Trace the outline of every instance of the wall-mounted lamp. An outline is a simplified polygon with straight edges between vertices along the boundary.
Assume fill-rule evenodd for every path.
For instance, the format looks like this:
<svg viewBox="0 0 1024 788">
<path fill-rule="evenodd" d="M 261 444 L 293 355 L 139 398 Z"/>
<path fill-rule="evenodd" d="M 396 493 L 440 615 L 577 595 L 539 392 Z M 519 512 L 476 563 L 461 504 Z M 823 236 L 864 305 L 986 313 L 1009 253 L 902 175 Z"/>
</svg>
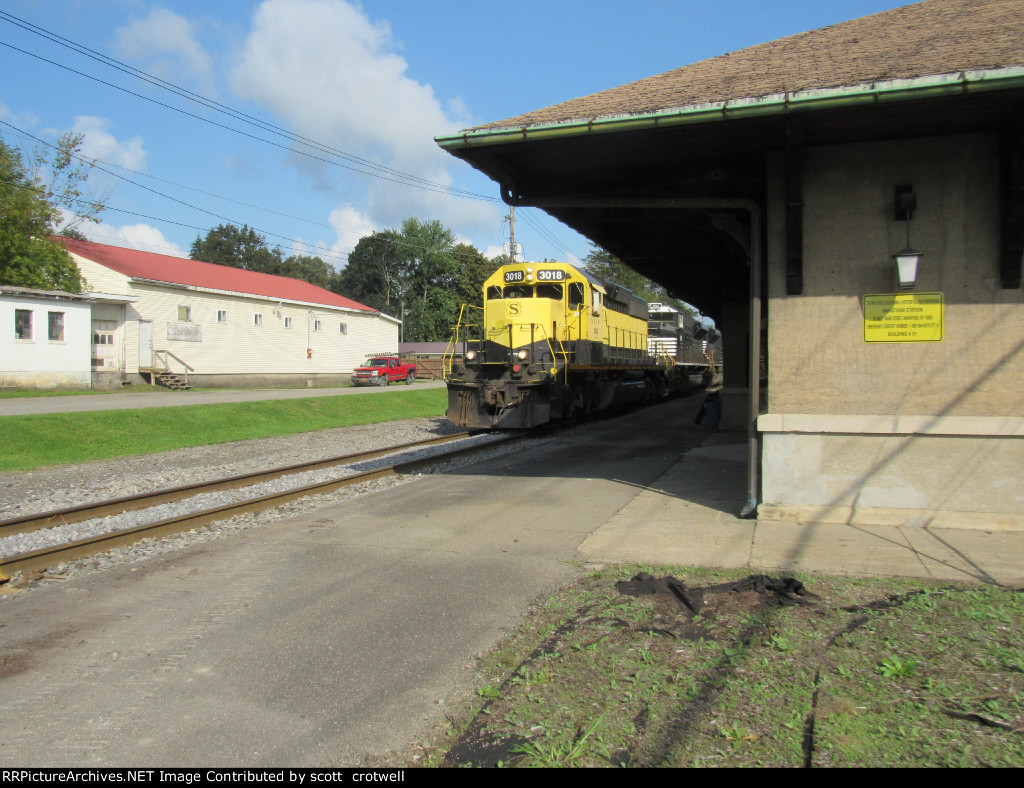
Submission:
<svg viewBox="0 0 1024 788">
<path fill-rule="evenodd" d="M 895 208 L 894 217 L 896 221 L 905 221 L 906 227 L 906 245 L 904 249 L 893 255 L 896 262 L 899 285 L 902 290 L 912 290 L 916 283 L 918 264 L 923 254 L 910 246 L 910 223 L 917 206 L 917 199 L 912 186 L 908 185 L 896 185 L 895 190 Z"/>
</svg>

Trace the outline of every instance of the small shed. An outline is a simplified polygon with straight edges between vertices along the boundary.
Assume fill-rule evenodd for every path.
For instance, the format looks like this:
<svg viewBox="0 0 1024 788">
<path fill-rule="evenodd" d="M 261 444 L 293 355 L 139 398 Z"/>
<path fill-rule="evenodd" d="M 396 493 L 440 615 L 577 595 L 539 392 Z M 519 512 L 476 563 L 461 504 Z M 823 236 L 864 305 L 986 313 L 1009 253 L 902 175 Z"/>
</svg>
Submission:
<svg viewBox="0 0 1024 788">
<path fill-rule="evenodd" d="M 90 296 L 57 291 L 42 290 L 0 285 L 0 324 L 6 328 L 0 333 L 0 388 L 91 388 L 90 324 L 92 303 Z"/>
</svg>

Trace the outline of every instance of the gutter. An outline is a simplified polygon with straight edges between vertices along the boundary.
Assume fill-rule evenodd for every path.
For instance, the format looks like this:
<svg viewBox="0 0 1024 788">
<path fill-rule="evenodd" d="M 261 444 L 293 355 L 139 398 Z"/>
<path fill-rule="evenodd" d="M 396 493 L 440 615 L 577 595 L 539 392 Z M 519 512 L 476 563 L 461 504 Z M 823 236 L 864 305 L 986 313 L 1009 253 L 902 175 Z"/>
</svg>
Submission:
<svg viewBox="0 0 1024 788">
<path fill-rule="evenodd" d="M 863 83 L 857 85 L 779 93 L 769 95 L 695 104 L 645 113 L 616 115 L 515 127 L 500 127 L 476 131 L 467 130 L 454 135 L 439 136 L 434 139 L 441 148 L 451 151 L 487 146 L 671 127 L 785 114 L 793 112 L 857 107 L 903 101 L 980 93 L 989 91 L 1024 88 L 1024 65 L 1005 68 L 963 71 L 948 74 Z"/>
</svg>

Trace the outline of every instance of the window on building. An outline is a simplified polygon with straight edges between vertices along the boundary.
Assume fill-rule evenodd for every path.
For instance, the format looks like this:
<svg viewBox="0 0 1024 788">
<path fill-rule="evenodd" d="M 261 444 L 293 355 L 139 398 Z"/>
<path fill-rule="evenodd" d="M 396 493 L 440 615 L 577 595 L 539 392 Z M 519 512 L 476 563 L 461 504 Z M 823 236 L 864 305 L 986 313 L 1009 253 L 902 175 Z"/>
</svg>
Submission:
<svg viewBox="0 0 1024 788">
<path fill-rule="evenodd" d="M 253 318 L 253 325 L 259 327 L 257 326 L 262 326 L 263 321 L 263 317 L 261 313 L 254 313 Z"/>
<path fill-rule="evenodd" d="M 32 340 L 32 310 L 15 309 L 15 338 L 21 340 Z"/>
<path fill-rule="evenodd" d="M 191 322 L 191 307 L 187 306 L 178 306 L 178 321 L 183 322 Z"/>
<path fill-rule="evenodd" d="M 226 310 L 217 310 L 217 323 L 227 323 L 227 314 Z"/>
<path fill-rule="evenodd" d="M 345 335 L 347 335 L 347 323 L 343 322 L 342 321 L 339 325 L 340 329 L 340 334 Z"/>
<path fill-rule="evenodd" d="M 49 340 L 59 342 L 64 341 L 64 321 L 65 313 L 61 312 L 48 312 L 48 332 Z"/>
<path fill-rule="evenodd" d="M 287 329 L 291 329 L 292 327 L 292 318 L 287 316 L 285 317 L 284 318 L 284 328 Z"/>
<path fill-rule="evenodd" d="M 322 330 L 322 321 L 320 320 L 315 320 L 314 323 L 314 331 L 318 332 Z"/>
</svg>

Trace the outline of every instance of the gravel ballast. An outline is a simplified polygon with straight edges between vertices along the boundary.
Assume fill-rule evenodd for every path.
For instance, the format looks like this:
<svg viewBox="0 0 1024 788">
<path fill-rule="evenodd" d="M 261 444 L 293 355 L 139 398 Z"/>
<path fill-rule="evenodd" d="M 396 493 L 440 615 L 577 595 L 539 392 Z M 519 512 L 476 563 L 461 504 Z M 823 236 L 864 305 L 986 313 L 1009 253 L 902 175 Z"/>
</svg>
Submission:
<svg viewBox="0 0 1024 788">
<path fill-rule="evenodd" d="M 260 471 L 451 434 L 461 431 L 443 418 L 423 418 L 176 450 L 171 452 L 0 474 L 0 519 L 42 512 L 198 482 Z M 423 474 L 362 482 L 331 493 L 314 495 L 256 514 L 241 514 L 183 534 L 152 539 L 52 568 L 42 575 L 65 577 L 162 553 L 229 533 L 304 513 L 357 496 L 404 483 Z M 0 555 L 10 556 L 68 541 L 105 533 L 228 503 L 239 498 L 242 490 L 202 494 L 186 501 L 0 539 Z M 319 471 L 307 472 L 294 481 L 275 480 L 246 488 L 245 498 L 291 488 L 450 450 L 455 444 L 445 444 Z M 472 459 L 441 460 L 435 470 L 446 470 L 483 459 L 478 454 Z M 492 441 L 498 436 L 482 435 L 468 439 L 473 443 Z M 24 585 L 25 578 L 13 577 L 11 586 Z M 487 456 L 512 449 L 498 445 Z"/>
</svg>

